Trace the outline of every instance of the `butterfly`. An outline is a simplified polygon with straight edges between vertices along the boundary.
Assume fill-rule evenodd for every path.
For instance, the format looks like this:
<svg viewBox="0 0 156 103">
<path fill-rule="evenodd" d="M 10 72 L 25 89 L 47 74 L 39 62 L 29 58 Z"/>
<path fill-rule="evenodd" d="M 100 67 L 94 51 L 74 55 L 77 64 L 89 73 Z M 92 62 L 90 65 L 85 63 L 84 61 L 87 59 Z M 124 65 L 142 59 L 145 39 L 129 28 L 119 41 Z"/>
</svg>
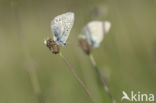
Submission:
<svg viewBox="0 0 156 103">
<path fill-rule="evenodd" d="M 102 41 L 104 37 L 108 32 L 110 30 L 111 24 L 109 21 L 103 21 L 105 22 L 101 21 L 92 21 L 88 23 L 83 29 L 83 34 L 84 34 L 89 45 L 91 45 L 93 47 L 99 47 L 99 46 Z"/>
<path fill-rule="evenodd" d="M 53 38 L 55 42 L 59 45 L 63 45 L 62 46 L 66 45 L 66 42 L 70 33 L 71 30 L 74 23 L 74 13 L 72 12 L 68 12 L 66 13 L 65 13 L 61 15 L 56 16 L 51 22 L 51 29 L 53 34 Z"/>
</svg>

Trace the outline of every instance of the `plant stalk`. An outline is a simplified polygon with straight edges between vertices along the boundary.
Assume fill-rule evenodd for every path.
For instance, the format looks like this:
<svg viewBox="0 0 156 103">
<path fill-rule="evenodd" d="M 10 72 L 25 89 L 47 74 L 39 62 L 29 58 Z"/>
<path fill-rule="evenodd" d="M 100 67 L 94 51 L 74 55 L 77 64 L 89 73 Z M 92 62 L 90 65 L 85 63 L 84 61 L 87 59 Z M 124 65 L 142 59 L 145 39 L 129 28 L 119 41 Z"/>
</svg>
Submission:
<svg viewBox="0 0 156 103">
<path fill-rule="evenodd" d="M 18 1 L 13 0 L 9 3 L 11 3 L 11 6 L 13 14 L 16 24 L 17 28 L 17 32 L 19 39 L 20 42 L 19 42 L 23 53 L 26 67 L 26 69 L 28 73 L 29 79 L 30 77 L 31 82 L 34 92 L 35 95 L 37 99 L 37 103 L 44 103 L 43 100 L 44 102 L 42 95 L 40 87 L 38 78 L 36 72 L 36 68 L 33 61 L 32 61 L 29 51 L 27 47 L 26 42 L 24 39 L 24 36 L 22 31 L 21 24 L 19 16 L 19 8 Z"/>
<path fill-rule="evenodd" d="M 94 103 L 96 103 L 95 99 L 94 99 L 89 90 L 82 80 L 81 80 L 77 74 L 74 69 L 68 61 L 62 54 L 61 52 L 60 55 L 64 61 L 65 63 L 71 71 L 72 72 L 74 76 L 83 88 L 88 95 L 92 101 Z"/>
<path fill-rule="evenodd" d="M 93 66 L 96 71 L 98 78 L 103 86 L 104 89 L 109 96 L 112 102 L 112 103 L 116 103 L 116 102 L 108 88 L 107 83 L 106 85 L 105 79 L 100 72 L 98 68 L 95 60 L 92 54 L 90 52 L 89 57 Z"/>
</svg>

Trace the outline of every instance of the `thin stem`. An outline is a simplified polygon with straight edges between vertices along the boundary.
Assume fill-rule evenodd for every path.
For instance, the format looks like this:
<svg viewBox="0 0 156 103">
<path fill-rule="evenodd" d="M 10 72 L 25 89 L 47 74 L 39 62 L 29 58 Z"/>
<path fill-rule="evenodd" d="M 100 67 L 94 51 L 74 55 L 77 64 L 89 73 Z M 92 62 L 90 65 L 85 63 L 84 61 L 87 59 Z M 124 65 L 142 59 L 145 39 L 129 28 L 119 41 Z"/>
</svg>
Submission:
<svg viewBox="0 0 156 103">
<path fill-rule="evenodd" d="M 38 103 L 43 103 L 44 100 L 43 99 L 40 87 L 38 78 L 36 72 L 36 68 L 34 63 L 31 58 L 30 54 L 25 41 L 24 38 L 23 32 L 22 31 L 21 24 L 19 16 L 19 6 L 17 1 L 13 0 L 11 1 L 11 5 L 13 14 L 16 24 L 17 28 L 17 32 L 19 39 L 20 43 L 19 43 L 21 47 L 24 57 L 24 58 L 26 65 L 26 69 L 28 73 L 29 78 L 30 78 L 33 89 Z"/>
<path fill-rule="evenodd" d="M 26 65 L 26 69 L 29 75 L 29 77 L 31 81 L 32 86 L 36 97 L 37 99 L 37 103 L 44 103 L 44 101 L 41 91 L 38 78 L 36 73 L 36 69 L 34 64 L 32 60 L 29 59 L 28 63 Z"/>
<path fill-rule="evenodd" d="M 98 68 L 95 60 L 92 54 L 90 52 L 89 57 L 90 59 L 92 64 L 96 71 L 98 77 L 100 81 L 103 86 L 104 89 L 109 96 L 112 102 L 112 103 L 116 103 L 116 102 L 111 93 L 109 90 L 104 78 L 100 72 Z"/>
<path fill-rule="evenodd" d="M 74 76 L 78 81 L 83 88 L 91 99 L 93 103 L 96 103 L 95 99 L 93 97 L 87 87 L 84 83 L 79 77 L 72 66 L 71 65 L 68 61 L 62 54 L 61 52 L 60 55 L 66 64 L 73 74 Z"/>
</svg>

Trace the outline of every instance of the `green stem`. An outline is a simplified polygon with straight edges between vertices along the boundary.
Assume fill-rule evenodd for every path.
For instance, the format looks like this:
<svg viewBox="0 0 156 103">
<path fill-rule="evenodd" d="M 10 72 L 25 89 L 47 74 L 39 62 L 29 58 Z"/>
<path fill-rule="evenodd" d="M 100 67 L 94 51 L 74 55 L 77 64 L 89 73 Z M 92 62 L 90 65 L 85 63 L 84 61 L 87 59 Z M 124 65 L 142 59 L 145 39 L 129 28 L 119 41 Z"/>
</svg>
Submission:
<svg viewBox="0 0 156 103">
<path fill-rule="evenodd" d="M 38 78 L 36 72 L 36 68 L 33 61 L 32 61 L 31 57 L 29 53 L 29 51 L 27 47 L 26 43 L 24 39 L 24 36 L 22 31 L 21 24 L 19 16 L 19 8 L 18 1 L 12 0 L 11 2 L 11 6 L 14 17 L 16 23 L 17 29 L 17 35 L 18 33 L 20 43 L 19 43 L 21 47 L 24 57 L 24 59 L 26 63 L 26 69 L 30 78 L 31 82 L 31 83 L 33 87 L 34 92 L 37 99 L 37 103 L 43 103 L 44 100 L 43 99 L 40 87 Z"/>
<path fill-rule="evenodd" d="M 92 54 L 90 52 L 89 57 L 90 59 L 92 64 L 96 71 L 98 78 L 103 86 L 104 89 L 109 96 L 112 102 L 112 103 L 116 103 L 116 102 L 111 93 L 109 90 L 104 78 L 100 72 L 98 68 L 95 60 Z"/>
<path fill-rule="evenodd" d="M 31 81 L 32 86 L 36 97 L 37 99 L 37 103 L 44 103 L 44 101 L 41 91 L 38 78 L 36 73 L 36 69 L 34 65 L 33 61 L 29 60 L 29 62 L 25 65 L 27 66 L 26 69 L 29 75 L 29 77 Z"/>
<path fill-rule="evenodd" d="M 59 56 L 63 58 L 61 59 L 63 59 L 65 63 L 71 71 L 72 72 L 74 76 L 83 88 L 88 95 L 91 99 L 93 103 L 96 103 L 95 99 L 94 99 L 89 90 L 82 80 L 81 80 L 77 74 L 74 69 L 68 61 L 62 54 L 63 53 L 58 54 L 61 55 Z"/>
</svg>

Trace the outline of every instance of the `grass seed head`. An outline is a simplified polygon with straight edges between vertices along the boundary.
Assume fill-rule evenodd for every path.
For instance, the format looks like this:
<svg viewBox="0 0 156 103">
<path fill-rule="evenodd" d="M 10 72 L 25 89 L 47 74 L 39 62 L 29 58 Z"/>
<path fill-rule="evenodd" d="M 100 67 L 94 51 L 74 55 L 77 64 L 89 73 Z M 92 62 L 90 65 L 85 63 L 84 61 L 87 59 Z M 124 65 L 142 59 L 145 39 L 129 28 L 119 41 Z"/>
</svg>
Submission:
<svg viewBox="0 0 156 103">
<path fill-rule="evenodd" d="M 79 42 L 82 49 L 87 55 L 89 55 L 91 51 L 91 47 L 90 46 L 87 42 L 84 36 L 82 34 L 79 39 Z"/>
<path fill-rule="evenodd" d="M 53 54 L 58 54 L 60 52 L 60 48 L 59 45 L 57 45 L 55 41 L 50 38 L 46 40 L 44 40 L 44 43 L 49 49 Z"/>
</svg>

